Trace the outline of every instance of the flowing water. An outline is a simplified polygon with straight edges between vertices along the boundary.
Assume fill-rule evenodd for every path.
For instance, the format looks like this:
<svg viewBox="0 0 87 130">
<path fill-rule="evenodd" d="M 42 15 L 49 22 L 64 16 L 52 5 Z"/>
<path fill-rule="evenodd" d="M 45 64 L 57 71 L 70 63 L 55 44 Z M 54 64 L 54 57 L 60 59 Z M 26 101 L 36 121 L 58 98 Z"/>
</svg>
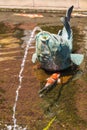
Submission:
<svg viewBox="0 0 87 130">
<path fill-rule="evenodd" d="M 19 74 L 19 83 L 18 87 L 16 91 L 15 102 L 13 108 L 13 117 L 12 115 L 13 121 L 13 126 L 10 125 L 5 127 L 7 127 L 7 130 L 13 130 L 11 129 L 16 130 L 25 130 L 28 128 L 22 128 L 22 127 L 17 125 L 16 112 L 16 108 L 19 95 L 19 90 L 21 89 L 22 85 L 23 72 L 25 64 L 26 58 L 27 58 L 28 50 L 32 42 L 33 40 L 34 42 L 35 37 L 34 39 L 35 35 L 35 33 L 38 29 L 38 31 L 42 31 L 40 27 L 35 27 L 31 33 L 30 38 L 27 43 L 24 55 L 22 62 L 21 67 Z"/>
</svg>

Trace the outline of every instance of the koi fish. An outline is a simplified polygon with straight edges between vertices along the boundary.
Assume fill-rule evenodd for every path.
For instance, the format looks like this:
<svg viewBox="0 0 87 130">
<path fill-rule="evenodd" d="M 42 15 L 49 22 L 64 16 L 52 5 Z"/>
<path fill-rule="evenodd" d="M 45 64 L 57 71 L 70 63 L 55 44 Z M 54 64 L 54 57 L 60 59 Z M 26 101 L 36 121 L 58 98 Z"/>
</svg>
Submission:
<svg viewBox="0 0 87 130">
<path fill-rule="evenodd" d="M 59 80 L 60 74 L 59 73 L 55 73 L 51 75 L 47 80 L 47 81 L 45 85 L 45 87 L 44 87 L 38 92 L 41 93 L 45 90 L 49 88 L 49 87 L 54 85 L 55 83 L 60 82 L 60 78 Z"/>
</svg>

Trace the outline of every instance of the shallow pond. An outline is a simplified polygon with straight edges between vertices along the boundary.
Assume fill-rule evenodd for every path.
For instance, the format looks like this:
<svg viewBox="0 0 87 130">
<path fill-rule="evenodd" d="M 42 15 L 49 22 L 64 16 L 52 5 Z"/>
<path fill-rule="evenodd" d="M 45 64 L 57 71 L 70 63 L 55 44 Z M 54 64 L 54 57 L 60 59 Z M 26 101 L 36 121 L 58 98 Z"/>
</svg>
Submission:
<svg viewBox="0 0 87 130">
<path fill-rule="evenodd" d="M 86 130 L 87 128 L 87 72 L 87 57 L 86 59 L 87 53 L 87 28 L 86 24 L 87 20 L 87 17 L 73 17 L 72 20 L 71 24 L 73 32 L 73 52 L 76 52 L 84 54 L 84 60 L 80 67 L 73 67 L 61 72 L 61 83 L 55 86 L 47 92 L 44 93 L 43 97 L 40 97 L 38 91 L 45 85 L 46 81 L 46 80 L 52 73 L 47 72 L 41 69 L 38 64 L 33 64 L 31 61 L 32 54 L 34 53 L 35 49 L 35 43 L 34 41 L 30 47 L 26 61 L 24 70 L 23 74 L 23 78 L 22 87 L 19 92 L 19 97 L 18 99 L 16 113 L 17 123 L 19 126 L 26 127 L 27 125 L 27 130 L 48 130 L 46 129 L 44 128 L 48 125 L 50 126 L 49 130 Z M 12 115 L 13 113 L 13 108 L 15 97 L 15 92 L 19 83 L 18 79 L 18 75 L 20 70 L 20 68 L 24 54 L 26 43 L 29 39 L 29 35 L 30 35 L 32 30 L 30 29 L 29 31 L 24 29 L 20 29 L 20 24 L 11 24 L 5 22 L 1 22 L 0 25 L 0 81 L 0 127 L 2 130 L 5 129 L 5 125 L 13 125 Z M 42 29 L 53 33 L 57 33 L 59 31 L 58 30 L 62 28 L 59 23 L 54 25 L 46 21 L 46 23 L 45 24 L 41 23 L 37 23 Z M 49 123 L 55 117 L 54 121 L 49 125 Z M 43 16 L 46 17 L 47 19 L 47 16 Z"/>
</svg>

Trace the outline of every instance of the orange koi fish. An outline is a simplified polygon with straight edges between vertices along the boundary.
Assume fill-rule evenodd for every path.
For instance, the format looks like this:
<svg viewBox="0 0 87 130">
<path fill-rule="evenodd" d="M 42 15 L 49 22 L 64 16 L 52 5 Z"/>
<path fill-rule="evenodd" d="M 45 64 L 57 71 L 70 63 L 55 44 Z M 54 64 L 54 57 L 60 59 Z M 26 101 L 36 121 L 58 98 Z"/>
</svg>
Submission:
<svg viewBox="0 0 87 130">
<path fill-rule="evenodd" d="M 53 74 L 47 79 L 47 83 L 46 83 L 45 87 L 48 87 L 50 84 L 51 86 L 59 79 L 60 75 L 61 74 L 55 73 Z"/>
<path fill-rule="evenodd" d="M 53 86 L 56 82 L 60 82 L 60 78 L 59 80 L 60 74 L 59 73 L 55 73 L 53 74 L 47 79 L 47 83 L 46 83 L 44 88 L 43 88 L 38 92 L 40 93 L 47 89 L 48 89 L 49 86 Z"/>
</svg>

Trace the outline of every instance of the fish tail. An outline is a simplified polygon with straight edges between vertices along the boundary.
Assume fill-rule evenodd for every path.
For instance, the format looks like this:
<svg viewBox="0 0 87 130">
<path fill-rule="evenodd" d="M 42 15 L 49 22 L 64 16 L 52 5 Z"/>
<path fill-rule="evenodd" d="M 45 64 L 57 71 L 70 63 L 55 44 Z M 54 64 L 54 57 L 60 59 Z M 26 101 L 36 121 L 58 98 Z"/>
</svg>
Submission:
<svg viewBox="0 0 87 130">
<path fill-rule="evenodd" d="M 67 21 L 70 21 L 72 11 L 73 11 L 74 6 L 72 5 L 67 11 L 66 13 Z"/>
</svg>

